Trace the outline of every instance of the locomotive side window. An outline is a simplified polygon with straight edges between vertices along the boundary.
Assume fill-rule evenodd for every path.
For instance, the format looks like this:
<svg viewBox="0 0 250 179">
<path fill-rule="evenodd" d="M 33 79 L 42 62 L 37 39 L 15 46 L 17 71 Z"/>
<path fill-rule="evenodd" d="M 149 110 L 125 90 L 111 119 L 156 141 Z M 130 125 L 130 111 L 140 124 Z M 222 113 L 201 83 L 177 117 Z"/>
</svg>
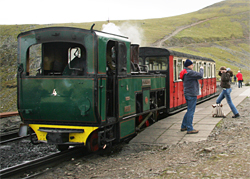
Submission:
<svg viewBox="0 0 250 179">
<path fill-rule="evenodd" d="M 115 42 L 113 41 L 109 41 L 107 45 L 106 53 L 107 67 L 107 72 L 110 73 L 115 73 L 116 69 L 116 57 Z"/>
<path fill-rule="evenodd" d="M 118 45 L 118 74 L 121 75 L 126 75 L 127 73 L 127 49 L 125 43 L 119 42 Z"/>
</svg>

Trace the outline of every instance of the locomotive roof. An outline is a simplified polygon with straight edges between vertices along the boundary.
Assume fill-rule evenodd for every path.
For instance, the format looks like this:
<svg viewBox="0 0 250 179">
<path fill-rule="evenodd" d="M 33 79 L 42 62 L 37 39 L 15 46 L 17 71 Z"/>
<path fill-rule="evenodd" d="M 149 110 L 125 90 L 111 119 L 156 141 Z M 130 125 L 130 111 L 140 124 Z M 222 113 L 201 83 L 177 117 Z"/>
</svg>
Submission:
<svg viewBox="0 0 250 179">
<path fill-rule="evenodd" d="M 60 26 L 62 27 L 58 26 L 60 27 L 50 27 L 35 29 L 29 31 L 23 32 L 18 35 L 18 39 L 21 36 L 29 34 L 39 33 L 40 32 L 52 30 L 53 32 L 53 30 L 57 31 L 55 30 L 65 31 L 69 30 L 72 31 L 76 31 L 80 32 L 82 31 L 86 33 L 94 33 L 98 36 L 100 36 L 110 38 L 114 38 L 119 39 L 125 41 L 131 41 L 128 38 L 128 37 L 123 36 L 119 35 L 106 32 L 99 31 L 95 30 L 92 30 L 92 27 L 90 30 L 81 28 L 70 27 L 66 27 Z"/>
<path fill-rule="evenodd" d="M 89 31 L 90 33 L 90 30 L 80 28 L 70 27 L 46 27 L 44 28 L 34 29 L 29 31 L 23 32 L 18 35 L 18 37 L 21 36 L 32 33 L 45 31 L 52 30 L 59 30 L 63 31 L 68 30 L 79 31 L 83 31 L 87 32 Z"/>
<path fill-rule="evenodd" d="M 207 61 L 216 62 L 210 58 L 203 57 L 189 54 L 184 53 L 171 50 L 165 48 L 149 47 L 140 47 L 139 52 L 140 56 L 151 56 L 151 55 L 155 56 L 157 53 L 157 56 L 167 56 L 172 55 L 178 57 L 185 57 L 187 58 L 200 60 Z"/>
</svg>

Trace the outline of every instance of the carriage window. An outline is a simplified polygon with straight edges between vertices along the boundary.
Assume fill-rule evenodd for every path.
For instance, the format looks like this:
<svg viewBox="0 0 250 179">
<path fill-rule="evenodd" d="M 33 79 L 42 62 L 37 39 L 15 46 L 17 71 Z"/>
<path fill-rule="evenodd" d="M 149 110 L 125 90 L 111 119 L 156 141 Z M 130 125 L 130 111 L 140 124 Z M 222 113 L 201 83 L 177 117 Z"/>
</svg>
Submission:
<svg viewBox="0 0 250 179">
<path fill-rule="evenodd" d="M 139 57 L 139 65 L 143 65 L 143 59 Z"/>
<path fill-rule="evenodd" d="M 158 66 L 158 62 L 154 61 L 153 64 L 153 70 L 159 70 Z"/>
<path fill-rule="evenodd" d="M 205 61 L 204 64 L 204 77 L 207 77 L 207 65 Z"/>
<path fill-rule="evenodd" d="M 181 72 L 183 68 L 182 67 L 182 59 L 178 59 L 177 67 L 178 79 L 180 79 L 180 72 Z"/>
<path fill-rule="evenodd" d="M 149 71 L 150 69 L 149 59 L 146 59 L 145 61 L 145 65 L 148 66 Z"/>
<path fill-rule="evenodd" d="M 167 63 L 162 62 L 162 70 L 167 70 Z"/>
<path fill-rule="evenodd" d="M 197 71 L 196 65 L 196 61 L 193 61 L 193 70 L 196 71 Z"/>
<path fill-rule="evenodd" d="M 86 67 L 86 52 L 84 47 L 80 45 L 74 43 L 58 42 L 54 42 L 52 43 L 46 43 L 34 45 L 29 48 L 27 52 L 26 63 L 26 75 L 32 76 L 65 75 L 83 75 L 84 71 Z"/>
<path fill-rule="evenodd" d="M 214 70 L 213 77 L 216 77 L 216 65 L 214 63 L 214 69 L 213 67 Z"/>
<path fill-rule="evenodd" d="M 167 70 L 168 68 L 168 62 L 167 57 L 147 57 L 145 61 L 145 65 L 147 65 L 149 70 L 151 71 L 162 70 Z"/>
<path fill-rule="evenodd" d="M 177 67 L 177 62 L 178 61 L 174 60 L 174 81 L 178 80 L 177 79 L 177 70 L 176 65 Z"/>
<path fill-rule="evenodd" d="M 210 62 L 210 77 L 214 76 L 212 74 L 212 64 Z"/>
<path fill-rule="evenodd" d="M 198 62 L 197 65 L 197 71 L 199 71 L 201 66 L 201 62 Z"/>
<path fill-rule="evenodd" d="M 208 63 L 208 77 L 211 77 L 211 65 L 212 64 Z"/>
</svg>

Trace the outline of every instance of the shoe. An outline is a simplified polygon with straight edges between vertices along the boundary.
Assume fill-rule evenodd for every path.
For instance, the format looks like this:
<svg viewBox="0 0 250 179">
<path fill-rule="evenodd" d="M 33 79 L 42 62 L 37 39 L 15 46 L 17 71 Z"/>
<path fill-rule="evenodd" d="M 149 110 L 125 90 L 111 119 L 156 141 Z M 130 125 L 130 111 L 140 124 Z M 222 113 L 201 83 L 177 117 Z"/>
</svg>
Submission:
<svg viewBox="0 0 250 179">
<path fill-rule="evenodd" d="M 187 131 L 187 128 L 181 128 L 182 133 L 183 131 Z"/>
<path fill-rule="evenodd" d="M 239 113 L 238 113 L 233 116 L 232 117 L 232 118 L 236 118 L 240 117 Z"/>
<path fill-rule="evenodd" d="M 196 134 L 200 131 L 193 129 L 192 131 L 188 131 L 187 134 Z"/>
</svg>

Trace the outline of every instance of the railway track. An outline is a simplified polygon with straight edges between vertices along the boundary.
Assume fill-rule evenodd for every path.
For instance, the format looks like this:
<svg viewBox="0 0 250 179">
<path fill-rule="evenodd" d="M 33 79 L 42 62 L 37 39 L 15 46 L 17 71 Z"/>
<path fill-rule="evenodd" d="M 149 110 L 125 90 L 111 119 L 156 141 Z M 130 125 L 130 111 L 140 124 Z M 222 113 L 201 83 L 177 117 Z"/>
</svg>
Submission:
<svg viewBox="0 0 250 179">
<path fill-rule="evenodd" d="M 50 168 L 64 161 L 71 160 L 69 159 L 80 157 L 86 155 L 83 151 L 84 149 L 80 147 L 75 147 L 63 152 L 59 152 L 43 157 L 37 159 L 21 164 L 11 167 L 0 170 L 0 178 L 31 178 L 39 175 L 47 171 L 49 167 Z"/>
<path fill-rule="evenodd" d="M 18 132 L 14 132 L 16 133 L 10 133 L 9 135 L 9 133 L 5 135 L 2 135 L 1 138 L 0 145 L 10 142 L 16 141 L 19 140 L 30 137 L 30 135 L 20 137 L 18 136 Z"/>
</svg>

